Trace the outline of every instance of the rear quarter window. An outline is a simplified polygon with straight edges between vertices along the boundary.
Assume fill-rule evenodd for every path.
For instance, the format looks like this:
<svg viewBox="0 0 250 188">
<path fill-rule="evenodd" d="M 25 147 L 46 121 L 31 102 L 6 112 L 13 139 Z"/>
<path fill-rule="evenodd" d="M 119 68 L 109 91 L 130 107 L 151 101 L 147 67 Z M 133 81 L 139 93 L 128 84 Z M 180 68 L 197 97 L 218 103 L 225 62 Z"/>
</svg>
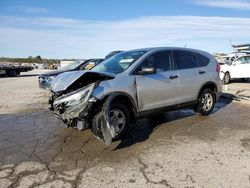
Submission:
<svg viewBox="0 0 250 188">
<path fill-rule="evenodd" d="M 199 67 L 203 67 L 208 65 L 210 61 L 210 59 L 205 56 L 198 53 L 195 53 L 195 54 L 198 64 Z"/>
<path fill-rule="evenodd" d="M 177 67 L 177 69 L 187 69 L 194 68 L 198 67 L 196 59 L 193 53 L 188 51 L 176 50 L 174 50 L 173 53 L 174 60 Z"/>
</svg>

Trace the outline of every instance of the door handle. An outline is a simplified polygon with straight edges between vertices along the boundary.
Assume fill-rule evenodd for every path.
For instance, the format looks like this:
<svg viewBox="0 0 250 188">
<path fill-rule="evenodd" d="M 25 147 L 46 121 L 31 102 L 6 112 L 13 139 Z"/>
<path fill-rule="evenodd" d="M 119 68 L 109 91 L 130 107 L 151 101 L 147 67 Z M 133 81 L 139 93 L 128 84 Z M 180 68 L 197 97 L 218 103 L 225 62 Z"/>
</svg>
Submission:
<svg viewBox="0 0 250 188">
<path fill-rule="evenodd" d="M 207 72 L 205 71 L 201 71 L 200 69 L 199 74 L 205 74 Z"/>
<path fill-rule="evenodd" d="M 168 78 L 172 80 L 178 78 L 178 75 L 172 75 Z"/>
</svg>

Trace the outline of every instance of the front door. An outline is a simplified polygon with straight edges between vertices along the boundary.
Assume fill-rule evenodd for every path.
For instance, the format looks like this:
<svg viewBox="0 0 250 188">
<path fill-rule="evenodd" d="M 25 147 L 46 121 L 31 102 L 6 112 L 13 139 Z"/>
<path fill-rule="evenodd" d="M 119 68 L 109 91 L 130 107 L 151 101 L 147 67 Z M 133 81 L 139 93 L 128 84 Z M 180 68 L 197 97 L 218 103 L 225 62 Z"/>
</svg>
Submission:
<svg viewBox="0 0 250 188">
<path fill-rule="evenodd" d="M 135 74 L 137 94 L 137 99 L 139 110 L 140 111 L 154 110 L 155 109 L 169 106 L 174 105 L 179 103 L 179 79 L 178 72 L 173 69 L 172 56 L 172 51 L 160 51 L 154 53 L 144 60 L 136 70 Z M 155 73 L 149 74 L 140 74 L 140 71 L 146 67 L 155 67 Z"/>
</svg>

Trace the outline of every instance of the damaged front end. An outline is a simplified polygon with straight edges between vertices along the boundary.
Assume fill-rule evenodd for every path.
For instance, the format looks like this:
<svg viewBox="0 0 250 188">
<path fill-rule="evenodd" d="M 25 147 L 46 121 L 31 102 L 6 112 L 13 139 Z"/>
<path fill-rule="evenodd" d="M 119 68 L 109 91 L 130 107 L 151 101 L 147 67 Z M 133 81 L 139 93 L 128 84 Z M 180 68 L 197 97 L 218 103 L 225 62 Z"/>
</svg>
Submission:
<svg viewBox="0 0 250 188">
<path fill-rule="evenodd" d="M 89 99 L 93 90 L 95 86 L 95 82 L 85 87 L 79 89 L 70 93 L 63 95 L 57 98 L 53 101 L 53 106 L 52 108 L 55 114 L 63 120 L 67 125 L 71 126 L 75 126 L 75 125 L 79 120 L 81 121 L 80 117 L 80 113 L 82 113 L 85 111 L 87 111 L 86 107 L 87 107 L 89 103 Z"/>
<path fill-rule="evenodd" d="M 93 91 L 99 84 L 102 81 L 114 78 L 114 75 L 103 73 L 84 71 L 76 71 L 69 73 L 63 73 L 61 76 L 60 74 L 52 84 L 52 95 L 49 100 L 50 108 L 58 118 L 62 119 L 65 124 L 69 127 L 73 127 L 79 130 L 84 130 L 90 128 L 97 138 L 104 141 L 106 145 L 110 145 L 114 136 L 114 131 L 110 127 L 109 119 L 108 114 L 107 100 L 101 101 L 92 96 Z"/>
</svg>

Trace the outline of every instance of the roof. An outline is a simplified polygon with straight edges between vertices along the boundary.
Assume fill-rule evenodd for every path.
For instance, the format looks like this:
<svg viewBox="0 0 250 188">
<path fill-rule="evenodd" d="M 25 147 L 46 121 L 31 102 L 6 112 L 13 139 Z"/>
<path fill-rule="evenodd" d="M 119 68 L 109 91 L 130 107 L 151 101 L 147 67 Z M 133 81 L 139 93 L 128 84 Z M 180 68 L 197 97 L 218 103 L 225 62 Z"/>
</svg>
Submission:
<svg viewBox="0 0 250 188">
<path fill-rule="evenodd" d="M 181 47 L 154 47 L 150 48 L 142 48 L 131 50 L 128 51 L 146 51 L 146 52 L 158 50 L 179 50 L 190 51 L 203 54 L 210 55 L 211 57 L 211 54 L 207 52 L 201 50 L 189 48 Z"/>
</svg>

